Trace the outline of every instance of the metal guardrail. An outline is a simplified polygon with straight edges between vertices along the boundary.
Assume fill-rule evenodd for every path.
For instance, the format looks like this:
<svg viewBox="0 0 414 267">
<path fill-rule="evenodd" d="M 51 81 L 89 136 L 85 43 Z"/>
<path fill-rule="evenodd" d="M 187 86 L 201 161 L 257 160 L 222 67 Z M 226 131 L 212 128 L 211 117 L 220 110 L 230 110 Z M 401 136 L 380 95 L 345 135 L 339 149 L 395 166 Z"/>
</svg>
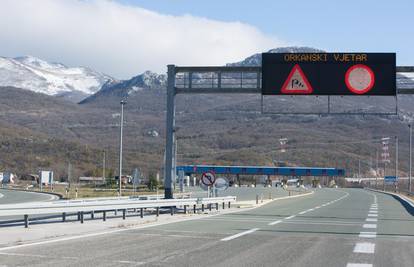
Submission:
<svg viewBox="0 0 414 267">
<path fill-rule="evenodd" d="M 128 199 L 112 200 L 74 200 L 47 202 L 36 202 L 16 204 L 12 204 L 0 205 L 0 216 L 22 216 L 24 219 L 26 229 L 29 224 L 29 216 L 32 215 L 57 214 L 62 214 L 62 221 L 66 221 L 66 214 L 73 213 L 78 213 L 78 218 L 83 224 L 83 216 L 85 212 L 89 212 L 92 214 L 95 212 L 102 212 L 104 222 L 106 219 L 106 211 L 122 210 L 123 219 L 125 219 L 126 211 L 130 209 L 140 209 L 141 218 L 144 214 L 142 209 L 152 208 L 156 208 L 156 214 L 158 217 L 160 208 L 171 208 L 171 215 L 173 215 L 175 207 L 183 207 L 185 214 L 188 207 L 192 206 L 195 212 L 197 205 L 201 206 L 202 211 L 204 211 L 205 205 L 208 204 L 211 211 L 211 205 L 216 203 L 216 210 L 221 202 L 224 209 L 226 203 L 230 207 L 231 203 L 236 201 L 236 197 L 229 196 L 227 197 L 205 198 L 169 199 L 153 200 Z"/>
</svg>

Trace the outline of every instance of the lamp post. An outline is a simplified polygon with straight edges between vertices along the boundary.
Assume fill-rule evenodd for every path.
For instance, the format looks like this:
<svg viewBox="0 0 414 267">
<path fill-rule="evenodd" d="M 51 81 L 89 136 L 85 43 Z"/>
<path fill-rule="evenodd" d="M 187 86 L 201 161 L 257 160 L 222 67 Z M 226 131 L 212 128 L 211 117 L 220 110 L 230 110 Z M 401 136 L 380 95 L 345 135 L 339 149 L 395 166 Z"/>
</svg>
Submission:
<svg viewBox="0 0 414 267">
<path fill-rule="evenodd" d="M 408 186 L 408 190 L 411 194 L 412 177 L 412 129 L 411 124 L 408 125 L 409 129 L 409 177 Z"/>
<path fill-rule="evenodd" d="M 120 102 L 121 106 L 120 127 L 120 131 L 119 150 L 119 196 L 121 196 L 122 184 L 122 162 L 123 144 L 123 120 L 124 122 L 123 116 L 124 106 L 126 103 L 125 99 Z"/>
</svg>

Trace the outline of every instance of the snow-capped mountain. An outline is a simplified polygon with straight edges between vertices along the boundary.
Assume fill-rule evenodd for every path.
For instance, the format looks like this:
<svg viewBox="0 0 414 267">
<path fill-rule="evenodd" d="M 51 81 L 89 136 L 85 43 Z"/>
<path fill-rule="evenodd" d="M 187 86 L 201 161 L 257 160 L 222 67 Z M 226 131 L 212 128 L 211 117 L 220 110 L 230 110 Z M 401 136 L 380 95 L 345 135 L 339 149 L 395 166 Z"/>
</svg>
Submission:
<svg viewBox="0 0 414 267">
<path fill-rule="evenodd" d="M 106 82 L 114 80 L 109 76 L 85 67 L 68 67 L 60 63 L 51 63 L 35 57 L 28 56 L 12 58 L 0 57 L 0 86 L 11 86 L 49 95 L 54 96 L 61 96 L 67 98 L 74 98 L 74 102 L 79 98 L 83 98 L 97 92 Z"/>
<path fill-rule="evenodd" d="M 159 74 L 149 71 L 143 73 L 132 78 L 128 80 L 118 81 L 110 81 L 103 85 L 99 91 L 80 102 L 80 104 L 84 104 L 92 101 L 98 98 L 103 97 L 109 97 L 113 96 L 123 98 L 127 98 L 133 95 L 137 92 L 141 91 L 145 89 L 153 89 L 166 88 L 167 76 L 163 74 Z"/>
</svg>

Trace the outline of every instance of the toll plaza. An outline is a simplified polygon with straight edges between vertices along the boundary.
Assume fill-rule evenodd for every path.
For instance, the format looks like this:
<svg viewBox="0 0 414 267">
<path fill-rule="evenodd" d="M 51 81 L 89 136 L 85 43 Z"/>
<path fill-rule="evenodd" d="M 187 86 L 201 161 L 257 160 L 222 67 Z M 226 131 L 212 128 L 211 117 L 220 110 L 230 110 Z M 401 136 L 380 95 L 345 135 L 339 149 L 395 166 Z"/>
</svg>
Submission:
<svg viewBox="0 0 414 267">
<path fill-rule="evenodd" d="M 201 175 L 208 172 L 212 172 L 219 176 L 219 174 L 226 175 L 235 175 L 239 181 L 239 175 L 266 175 L 270 181 L 270 176 L 300 177 L 304 176 L 323 177 L 331 178 L 336 177 L 345 177 L 345 169 L 330 168 L 308 167 L 285 167 L 263 166 L 230 166 L 208 165 L 185 165 L 183 166 L 176 166 L 177 172 L 183 171 L 185 175 L 189 176 L 194 175 Z"/>
</svg>

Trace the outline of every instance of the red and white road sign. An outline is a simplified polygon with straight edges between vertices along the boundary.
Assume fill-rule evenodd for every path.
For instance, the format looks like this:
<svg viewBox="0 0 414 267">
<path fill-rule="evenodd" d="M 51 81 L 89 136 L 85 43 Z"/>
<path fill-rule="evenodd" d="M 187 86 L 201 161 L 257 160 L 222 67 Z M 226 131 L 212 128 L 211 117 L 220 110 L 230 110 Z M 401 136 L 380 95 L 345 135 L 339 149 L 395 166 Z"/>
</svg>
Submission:
<svg viewBox="0 0 414 267">
<path fill-rule="evenodd" d="M 375 81 L 375 77 L 374 73 L 371 68 L 363 64 L 354 65 L 348 69 L 345 75 L 345 81 L 346 85 L 350 91 L 356 94 L 365 94 L 373 88 Z"/>
<path fill-rule="evenodd" d="M 300 64 L 296 64 L 292 69 L 286 80 L 283 85 L 281 91 L 281 93 L 286 94 L 311 94 L 313 91 L 313 89 L 307 78 L 302 70 L 299 65 Z"/>
<path fill-rule="evenodd" d="M 216 180 L 215 175 L 213 172 L 206 172 L 204 173 L 203 173 L 201 177 L 201 181 L 204 185 L 209 186 L 215 185 L 214 184 Z"/>
</svg>

